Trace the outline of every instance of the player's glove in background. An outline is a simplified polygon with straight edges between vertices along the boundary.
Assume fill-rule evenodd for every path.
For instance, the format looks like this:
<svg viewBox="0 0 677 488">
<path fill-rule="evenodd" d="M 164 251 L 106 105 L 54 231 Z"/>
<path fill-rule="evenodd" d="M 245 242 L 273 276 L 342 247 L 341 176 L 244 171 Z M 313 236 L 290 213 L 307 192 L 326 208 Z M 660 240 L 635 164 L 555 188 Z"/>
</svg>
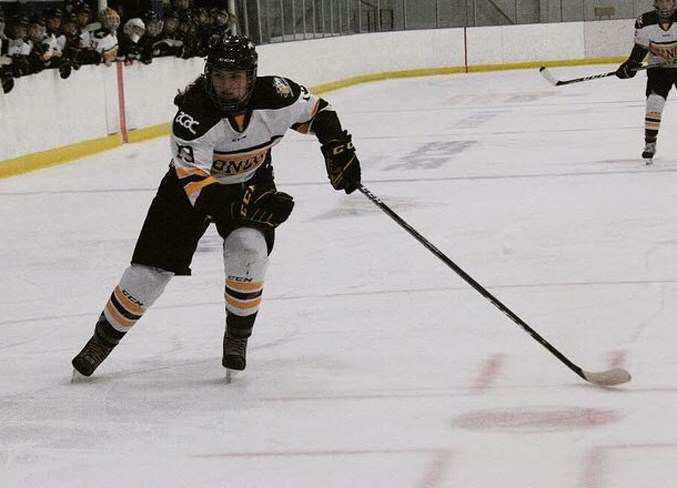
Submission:
<svg viewBox="0 0 677 488">
<path fill-rule="evenodd" d="M 292 196 L 274 189 L 267 185 L 250 185 L 243 190 L 241 201 L 233 203 L 231 210 L 232 216 L 235 221 L 251 223 L 264 228 L 274 229 L 287 220 L 294 206 L 294 202 Z"/>
<path fill-rule="evenodd" d="M 320 147 L 325 158 L 325 163 L 328 176 L 333 188 L 337 190 L 344 190 L 348 195 L 357 189 L 361 182 L 361 174 L 360 163 L 356 155 L 351 136 L 347 131 L 344 131 L 340 138 L 331 140 Z"/>
<path fill-rule="evenodd" d="M 624 79 L 633 78 L 636 74 L 636 70 L 640 67 L 641 63 L 631 58 L 622 63 L 616 71 L 616 76 L 620 79 Z"/>
</svg>

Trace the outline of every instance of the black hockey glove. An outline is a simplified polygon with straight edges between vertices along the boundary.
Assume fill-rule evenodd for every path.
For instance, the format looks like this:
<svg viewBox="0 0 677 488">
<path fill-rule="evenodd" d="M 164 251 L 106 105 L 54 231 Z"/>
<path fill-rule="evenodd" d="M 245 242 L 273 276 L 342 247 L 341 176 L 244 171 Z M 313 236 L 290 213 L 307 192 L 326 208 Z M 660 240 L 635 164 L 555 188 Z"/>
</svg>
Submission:
<svg viewBox="0 0 677 488">
<path fill-rule="evenodd" d="M 333 188 L 337 190 L 344 190 L 348 195 L 357 189 L 361 182 L 361 174 L 360 163 L 355 153 L 354 147 L 352 143 L 351 135 L 344 131 L 339 139 L 334 139 L 321 146 L 321 149 L 325 158 L 325 163 L 328 176 Z"/>
<path fill-rule="evenodd" d="M 232 204 L 231 209 L 232 218 L 237 222 L 250 223 L 265 229 L 273 229 L 287 220 L 294 206 L 293 198 L 289 195 L 283 192 L 279 192 L 267 185 L 250 185 L 243 190 L 241 200 Z"/>
<path fill-rule="evenodd" d="M 633 78 L 636 74 L 636 70 L 640 67 L 641 63 L 631 58 L 629 58 L 618 67 L 615 74 L 620 79 L 626 79 Z"/>
</svg>

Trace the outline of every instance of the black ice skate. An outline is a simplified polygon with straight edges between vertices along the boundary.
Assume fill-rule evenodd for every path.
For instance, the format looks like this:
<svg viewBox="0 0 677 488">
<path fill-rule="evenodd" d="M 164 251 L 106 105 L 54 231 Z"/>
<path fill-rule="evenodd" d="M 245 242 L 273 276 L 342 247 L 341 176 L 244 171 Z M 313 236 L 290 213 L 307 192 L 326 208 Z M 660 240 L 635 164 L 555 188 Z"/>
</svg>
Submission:
<svg viewBox="0 0 677 488">
<path fill-rule="evenodd" d="M 246 366 L 246 353 L 248 338 L 239 338 L 227 333 L 224 335 L 223 348 L 223 356 L 222 365 L 226 368 L 227 372 L 226 381 L 230 382 L 235 372 L 244 370 Z"/>
<path fill-rule="evenodd" d="M 108 342 L 98 337 L 96 332 L 76 357 L 72 360 L 72 364 L 75 370 L 72 380 L 77 381 L 77 373 L 85 377 L 90 377 L 93 373 L 112 351 L 115 345 Z"/>
<path fill-rule="evenodd" d="M 653 164 L 653 158 L 656 152 L 656 141 L 653 142 L 646 142 L 645 147 L 642 153 L 642 157 L 647 165 Z"/>
</svg>

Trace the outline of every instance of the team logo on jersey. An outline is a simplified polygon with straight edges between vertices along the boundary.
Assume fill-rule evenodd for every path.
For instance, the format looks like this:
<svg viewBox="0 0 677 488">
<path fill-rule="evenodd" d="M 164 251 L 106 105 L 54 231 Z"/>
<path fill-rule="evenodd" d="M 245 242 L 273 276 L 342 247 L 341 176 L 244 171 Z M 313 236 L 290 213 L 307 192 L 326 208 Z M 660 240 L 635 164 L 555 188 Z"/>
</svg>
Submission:
<svg viewBox="0 0 677 488">
<path fill-rule="evenodd" d="M 277 93 L 281 96 L 286 98 L 291 97 L 293 93 L 291 87 L 286 80 L 278 77 L 275 77 L 273 81 L 273 85 Z"/>
<path fill-rule="evenodd" d="M 194 119 L 191 115 L 187 114 L 182 111 L 180 111 L 174 120 L 175 123 L 185 128 L 194 135 L 197 135 L 193 127 L 199 125 L 199 122 Z"/>
<path fill-rule="evenodd" d="M 649 49 L 651 53 L 664 59 L 670 61 L 674 60 L 677 56 L 677 41 L 669 43 L 651 43 Z"/>
<path fill-rule="evenodd" d="M 235 155 L 225 155 L 214 152 L 211 173 L 232 176 L 252 171 L 262 164 L 265 160 L 269 149 L 265 149 L 259 152 Z"/>
</svg>

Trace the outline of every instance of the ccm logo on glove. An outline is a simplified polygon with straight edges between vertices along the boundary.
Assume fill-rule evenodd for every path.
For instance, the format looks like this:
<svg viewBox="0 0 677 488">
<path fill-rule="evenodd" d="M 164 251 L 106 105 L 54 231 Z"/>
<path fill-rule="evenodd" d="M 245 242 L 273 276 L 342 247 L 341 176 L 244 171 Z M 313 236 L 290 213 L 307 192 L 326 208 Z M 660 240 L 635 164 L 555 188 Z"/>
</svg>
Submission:
<svg viewBox="0 0 677 488">
<path fill-rule="evenodd" d="M 269 187 L 260 185 L 251 185 L 245 188 L 240 202 L 235 204 L 231 212 L 234 220 L 253 224 L 265 228 L 274 229 L 282 223 L 287 220 L 293 208 L 294 204 L 292 196 Z"/>
<path fill-rule="evenodd" d="M 348 195 L 357 189 L 361 183 L 361 172 L 360 163 L 356 155 L 351 136 L 345 130 L 341 135 L 339 139 L 334 139 L 329 141 L 321 147 L 325 160 L 325 165 L 330 182 L 335 190 L 344 190 Z"/>
</svg>

